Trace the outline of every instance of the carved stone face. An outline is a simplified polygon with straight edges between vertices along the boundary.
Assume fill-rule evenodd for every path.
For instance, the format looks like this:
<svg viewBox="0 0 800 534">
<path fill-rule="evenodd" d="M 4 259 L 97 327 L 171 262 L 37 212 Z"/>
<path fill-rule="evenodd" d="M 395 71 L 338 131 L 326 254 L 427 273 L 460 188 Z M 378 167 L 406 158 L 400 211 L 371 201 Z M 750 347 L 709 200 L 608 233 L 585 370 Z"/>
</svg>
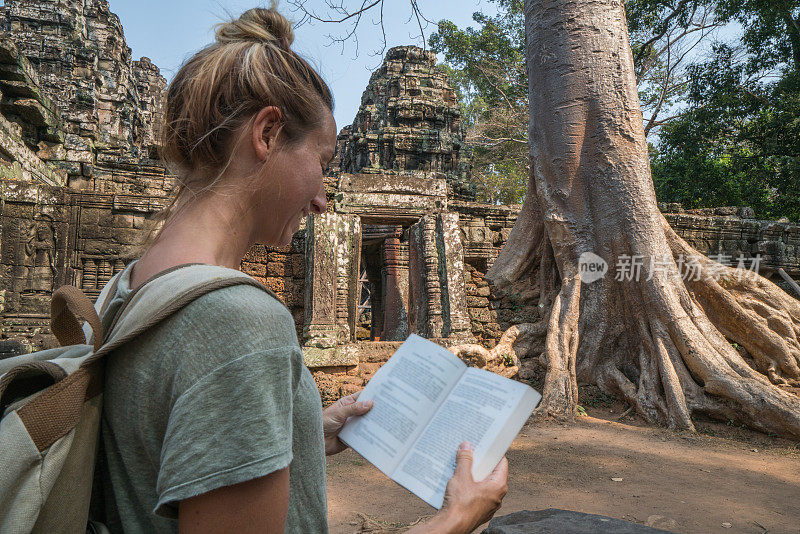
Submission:
<svg viewBox="0 0 800 534">
<path fill-rule="evenodd" d="M 43 223 L 39 223 L 36 228 L 36 234 L 37 240 L 43 241 L 48 239 L 50 235 L 50 231 Z"/>
</svg>

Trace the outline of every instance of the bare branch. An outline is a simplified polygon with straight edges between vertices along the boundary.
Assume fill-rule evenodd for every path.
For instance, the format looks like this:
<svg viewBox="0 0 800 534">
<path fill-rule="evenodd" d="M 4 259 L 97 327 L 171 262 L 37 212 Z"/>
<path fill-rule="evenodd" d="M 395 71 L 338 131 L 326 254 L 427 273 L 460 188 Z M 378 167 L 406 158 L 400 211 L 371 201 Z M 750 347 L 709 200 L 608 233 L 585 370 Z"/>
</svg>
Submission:
<svg viewBox="0 0 800 534">
<path fill-rule="evenodd" d="M 507 104 L 510 110 L 515 108 L 504 91 L 487 75 L 486 71 L 482 68 L 480 64 L 476 64 L 476 67 L 481 73 L 489 84 L 502 95 Z"/>
<path fill-rule="evenodd" d="M 671 51 L 670 47 L 667 47 L 667 61 L 668 69 L 658 102 L 654 111 L 650 119 L 644 129 L 645 138 L 653 126 L 652 125 L 662 106 L 669 86 L 669 82 L 672 70 L 675 66 L 669 67 L 671 55 Z"/>
<path fill-rule="evenodd" d="M 345 6 L 346 0 L 326 0 L 328 13 L 322 14 L 307 7 L 308 0 L 287 0 L 293 10 L 301 13 L 302 17 L 298 26 L 311 21 L 327 24 L 339 24 L 346 23 L 351 25 L 344 35 L 340 36 L 326 35 L 332 43 L 340 43 L 343 47 L 346 42 L 352 39 L 355 43 L 357 56 L 358 52 L 358 37 L 357 30 L 362 21 L 362 17 L 369 11 L 377 8 L 379 15 L 379 20 L 372 23 L 381 27 L 381 50 L 377 51 L 375 55 L 382 55 L 387 47 L 386 30 L 384 22 L 384 12 L 385 0 L 360 0 L 354 9 L 350 9 Z M 410 20 L 415 18 L 419 29 L 423 48 L 426 48 L 425 27 L 432 22 L 424 16 L 417 0 L 408 0 L 411 11 Z"/>
<path fill-rule="evenodd" d="M 339 23 L 344 22 L 354 17 L 359 17 L 365 12 L 377 5 L 382 3 L 384 0 L 377 0 L 366 6 L 368 0 L 364 0 L 360 8 L 352 13 L 348 13 L 342 4 L 335 5 L 328 1 L 328 6 L 333 10 L 343 13 L 342 17 L 337 19 L 329 18 L 323 18 L 308 10 L 305 6 L 305 0 L 291 0 L 290 3 L 310 19 L 325 23 Z"/>
</svg>

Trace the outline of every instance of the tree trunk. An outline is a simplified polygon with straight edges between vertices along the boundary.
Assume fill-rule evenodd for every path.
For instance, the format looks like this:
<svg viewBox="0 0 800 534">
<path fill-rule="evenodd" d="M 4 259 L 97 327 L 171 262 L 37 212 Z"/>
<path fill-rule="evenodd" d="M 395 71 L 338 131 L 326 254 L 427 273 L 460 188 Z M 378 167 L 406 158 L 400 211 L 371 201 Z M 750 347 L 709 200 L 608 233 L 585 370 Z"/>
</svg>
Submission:
<svg viewBox="0 0 800 534">
<path fill-rule="evenodd" d="M 525 0 L 526 46 L 531 120 L 529 128 L 531 172 L 527 197 L 510 239 L 486 277 L 500 290 L 530 276 L 537 278 L 547 330 L 541 361 L 548 367 L 539 414 L 573 417 L 578 399 L 578 383 L 592 383 L 632 404 L 644 419 L 682 429 L 693 429 L 692 417 L 699 414 L 742 423 L 759 430 L 800 437 L 800 398 L 791 390 L 800 385 L 800 304 L 765 278 L 741 276 L 742 271 L 720 265 L 695 251 L 671 229 L 656 204 L 622 1 L 618 0 Z M 608 262 L 609 271 L 597 281 L 582 281 L 578 263 L 582 254 L 592 252 Z M 619 261 L 638 262 L 641 258 L 641 276 L 617 281 L 615 271 Z M 694 275 L 685 277 L 679 265 L 696 255 Z M 731 345 L 732 341 L 744 348 L 741 353 Z"/>
</svg>

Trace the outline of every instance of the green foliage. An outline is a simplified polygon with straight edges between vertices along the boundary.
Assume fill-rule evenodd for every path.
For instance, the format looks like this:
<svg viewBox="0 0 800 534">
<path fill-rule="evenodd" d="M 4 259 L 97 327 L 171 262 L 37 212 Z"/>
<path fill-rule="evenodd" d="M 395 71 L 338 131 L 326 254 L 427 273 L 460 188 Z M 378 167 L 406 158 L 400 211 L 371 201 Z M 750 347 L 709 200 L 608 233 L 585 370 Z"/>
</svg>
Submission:
<svg viewBox="0 0 800 534">
<path fill-rule="evenodd" d="M 747 75 L 751 64 L 747 58 L 738 58 L 734 49 L 724 45 L 715 46 L 713 59 L 692 68 L 688 112 L 662 129 L 657 150 L 651 156 L 654 183 L 659 201 L 682 202 L 685 207 L 706 207 L 724 205 L 750 205 L 757 217 L 773 219 L 785 217 L 793 221 L 800 221 L 800 82 L 796 71 L 786 71 L 779 81 L 762 82 Z"/>
<path fill-rule="evenodd" d="M 428 43 L 435 52 L 444 54 L 453 82 L 463 98 L 467 112 L 465 119 L 472 124 L 493 105 L 527 103 L 527 78 L 524 66 L 524 20 L 522 0 L 489 0 L 498 5 L 499 13 L 493 18 L 479 12 L 473 13 L 473 20 L 479 25 L 478 29 L 470 28 L 460 29 L 447 19 L 439 22 L 438 31 L 431 35 Z"/>
<path fill-rule="evenodd" d="M 740 46 L 716 44 L 709 59 L 686 69 L 686 104 L 681 115 L 660 129 L 658 143 L 650 155 L 657 199 L 668 202 L 680 202 L 687 208 L 727 205 L 747 205 L 753 207 L 757 218 L 800 220 L 800 85 L 797 72 L 800 67 L 800 0 L 715 0 L 711 5 L 719 22 L 737 21 L 741 26 Z M 660 0 L 641 0 L 642 16 L 633 19 L 656 25 L 659 17 L 647 17 L 646 4 Z M 635 21 L 630 28 L 633 35 L 639 30 Z"/>
<path fill-rule="evenodd" d="M 735 20 L 744 27 L 741 39 L 749 54 L 747 68 L 750 73 L 754 73 L 788 64 L 795 70 L 800 70 L 800 0 L 718 0 L 717 10 L 722 20 Z"/>
<path fill-rule="evenodd" d="M 462 113 L 467 129 L 467 140 L 472 149 L 473 157 L 472 179 L 478 190 L 478 198 L 484 202 L 508 204 L 521 202 L 527 187 L 529 170 L 527 140 L 528 105 L 527 81 L 524 62 L 524 21 L 522 0 L 490 0 L 498 5 L 498 14 L 492 17 L 479 12 L 472 15 L 479 28 L 460 29 L 448 20 L 439 21 L 437 32 L 430 37 L 429 44 L 435 52 L 444 54 L 446 63 L 444 68 L 461 99 Z"/>
<path fill-rule="evenodd" d="M 510 367 L 514 365 L 515 361 L 512 355 L 507 353 L 503 353 L 501 356 L 503 364 L 506 367 Z"/>
</svg>

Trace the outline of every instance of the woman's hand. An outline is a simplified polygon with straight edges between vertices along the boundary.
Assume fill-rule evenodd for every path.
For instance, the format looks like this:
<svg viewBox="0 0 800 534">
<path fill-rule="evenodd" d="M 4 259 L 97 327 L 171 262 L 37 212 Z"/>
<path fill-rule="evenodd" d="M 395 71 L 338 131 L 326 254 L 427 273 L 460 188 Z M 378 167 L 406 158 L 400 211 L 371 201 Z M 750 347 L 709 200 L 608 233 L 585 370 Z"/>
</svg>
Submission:
<svg viewBox="0 0 800 534">
<path fill-rule="evenodd" d="M 416 526 L 406 534 L 440 533 L 455 534 L 466 534 L 471 532 L 483 523 L 489 520 L 500 507 L 507 490 L 508 463 L 505 456 L 498 464 L 492 473 L 480 482 L 475 482 L 472 477 L 473 452 L 468 443 L 462 443 L 457 453 L 455 473 L 447 484 L 442 508 L 428 523 Z"/>
<path fill-rule="evenodd" d="M 374 403 L 371 400 L 366 402 L 356 402 L 360 391 L 341 398 L 323 411 L 323 425 L 325 448 L 325 455 L 332 455 L 340 452 L 347 448 L 347 445 L 338 438 L 338 434 L 349 417 L 363 415 L 369 411 Z"/>
</svg>

